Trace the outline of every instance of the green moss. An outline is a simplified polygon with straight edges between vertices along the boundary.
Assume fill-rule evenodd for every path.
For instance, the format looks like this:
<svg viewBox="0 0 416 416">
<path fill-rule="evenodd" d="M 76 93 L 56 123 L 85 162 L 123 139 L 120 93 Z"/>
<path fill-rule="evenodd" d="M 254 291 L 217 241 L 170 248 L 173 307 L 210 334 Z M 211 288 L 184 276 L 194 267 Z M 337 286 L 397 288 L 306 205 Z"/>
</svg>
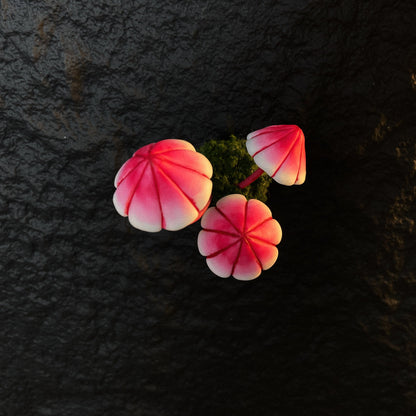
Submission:
<svg viewBox="0 0 416 416">
<path fill-rule="evenodd" d="M 212 202 L 214 203 L 222 197 L 229 194 L 238 193 L 243 194 L 248 199 L 258 199 L 264 202 L 267 200 L 267 192 L 272 179 L 266 174 L 261 175 L 255 182 L 243 189 L 241 189 L 236 185 L 246 178 L 258 168 L 251 157 L 247 152 L 244 140 L 232 135 L 226 140 L 209 140 L 200 147 L 198 151 L 206 156 L 210 161 L 213 167 L 213 197 Z"/>
</svg>

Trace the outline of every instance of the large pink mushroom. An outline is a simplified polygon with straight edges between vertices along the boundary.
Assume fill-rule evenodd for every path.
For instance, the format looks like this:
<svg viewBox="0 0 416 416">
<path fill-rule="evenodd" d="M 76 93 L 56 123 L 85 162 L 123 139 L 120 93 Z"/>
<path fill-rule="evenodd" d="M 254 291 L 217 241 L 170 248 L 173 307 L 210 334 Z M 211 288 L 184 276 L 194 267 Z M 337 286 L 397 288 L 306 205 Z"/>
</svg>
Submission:
<svg viewBox="0 0 416 416">
<path fill-rule="evenodd" d="M 220 199 L 214 207 L 209 208 L 203 216 L 201 220 L 202 229 L 199 234 L 197 243 L 200 253 L 205 256 L 207 264 L 213 273 L 224 278 L 231 276 L 239 280 L 252 280 L 259 276 L 262 271 L 271 268 L 278 256 L 277 244 L 281 241 L 282 233 L 280 225 L 272 216 L 270 209 L 261 201 L 254 199 L 247 200 L 242 194 L 231 194 Z"/>
<path fill-rule="evenodd" d="M 250 133 L 247 137 L 246 145 L 248 152 L 253 158 L 259 168 L 251 175 L 238 185 L 240 188 L 244 188 L 253 182 L 264 172 L 265 172 L 280 184 L 289 186 L 294 184 L 299 185 L 305 182 L 306 172 L 305 138 L 301 129 L 295 125 L 273 125 Z"/>
<path fill-rule="evenodd" d="M 118 172 L 115 178 L 115 184 L 116 190 L 113 197 L 113 203 L 118 213 L 123 216 L 127 216 L 132 226 L 139 229 L 150 232 L 156 232 L 164 229 L 173 231 L 181 229 L 198 220 L 208 207 L 211 199 L 212 185 L 211 179 L 213 171 L 211 163 L 205 156 L 195 151 L 193 145 L 186 141 L 175 139 L 168 139 L 146 145 L 135 152 L 131 158 L 125 162 Z"/>
</svg>

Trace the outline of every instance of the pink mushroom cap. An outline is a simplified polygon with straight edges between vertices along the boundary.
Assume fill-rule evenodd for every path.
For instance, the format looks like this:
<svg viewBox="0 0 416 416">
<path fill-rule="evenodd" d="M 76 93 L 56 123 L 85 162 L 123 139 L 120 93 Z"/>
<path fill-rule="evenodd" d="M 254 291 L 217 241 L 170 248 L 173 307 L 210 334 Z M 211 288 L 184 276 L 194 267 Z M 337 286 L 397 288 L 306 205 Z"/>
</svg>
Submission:
<svg viewBox="0 0 416 416">
<path fill-rule="evenodd" d="M 248 135 L 246 145 L 248 152 L 253 158 L 258 167 L 264 171 L 275 180 L 281 184 L 290 186 L 294 184 L 299 185 L 305 182 L 306 172 L 305 139 L 302 129 L 295 125 L 273 125 L 253 132 Z"/>
<path fill-rule="evenodd" d="M 150 232 L 156 232 L 162 229 L 175 231 L 183 228 L 199 219 L 208 207 L 210 202 L 212 190 L 212 183 L 210 179 L 213 173 L 212 165 L 206 157 L 200 153 L 196 152 L 192 144 L 184 140 L 174 139 L 168 139 L 146 145 L 135 152 L 132 157 L 123 164 L 115 178 L 115 184 L 116 190 L 113 197 L 113 203 L 118 213 L 123 216 L 128 216 L 129 221 L 133 227 Z"/>
<path fill-rule="evenodd" d="M 197 243 L 200 253 L 206 257 L 207 265 L 214 274 L 224 278 L 231 276 L 239 280 L 251 280 L 256 278 L 265 270 L 273 266 L 278 256 L 278 250 L 276 246 L 281 240 L 282 232 L 280 225 L 272 216 L 270 209 L 261 201 L 254 199 L 247 200 L 242 194 L 231 194 L 220 199 L 214 207 L 209 208 L 202 217 L 201 222 L 202 229 L 199 234 Z"/>
</svg>

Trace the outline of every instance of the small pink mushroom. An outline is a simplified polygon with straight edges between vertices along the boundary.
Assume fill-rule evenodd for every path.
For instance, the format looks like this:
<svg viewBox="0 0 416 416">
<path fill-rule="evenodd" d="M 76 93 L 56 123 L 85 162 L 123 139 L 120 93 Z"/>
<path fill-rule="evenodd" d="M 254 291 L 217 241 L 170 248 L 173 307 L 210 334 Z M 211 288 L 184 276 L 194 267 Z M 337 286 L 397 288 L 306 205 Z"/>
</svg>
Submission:
<svg viewBox="0 0 416 416">
<path fill-rule="evenodd" d="M 205 156 L 195 151 L 193 145 L 186 141 L 175 139 L 168 139 L 146 145 L 135 152 L 131 158 L 125 162 L 118 172 L 115 178 L 115 185 L 116 189 L 113 199 L 114 206 L 120 215 L 127 216 L 132 226 L 139 229 L 150 232 L 156 232 L 164 229 L 173 231 L 181 229 L 199 219 L 208 207 L 211 199 L 212 185 L 211 179 L 213 171 L 211 163 Z"/>
<path fill-rule="evenodd" d="M 269 269 L 275 262 L 278 256 L 277 244 L 281 241 L 282 233 L 280 225 L 272 216 L 270 209 L 261 201 L 254 199 L 247 200 L 243 195 L 233 194 L 221 198 L 214 207 L 209 208 L 203 216 L 201 220 L 202 229 L 199 234 L 197 243 L 200 253 L 205 256 L 207 264 L 213 273 L 224 278 L 232 276 L 239 280 L 252 280 L 259 276 L 262 270 Z"/>
<path fill-rule="evenodd" d="M 238 185 L 242 189 L 254 182 L 264 171 L 280 184 L 289 186 L 294 184 L 299 185 L 305 182 L 306 172 L 305 138 L 301 129 L 295 125 L 273 125 L 250 133 L 247 137 L 246 145 L 248 152 L 253 158 L 259 168 L 251 175 Z"/>
</svg>

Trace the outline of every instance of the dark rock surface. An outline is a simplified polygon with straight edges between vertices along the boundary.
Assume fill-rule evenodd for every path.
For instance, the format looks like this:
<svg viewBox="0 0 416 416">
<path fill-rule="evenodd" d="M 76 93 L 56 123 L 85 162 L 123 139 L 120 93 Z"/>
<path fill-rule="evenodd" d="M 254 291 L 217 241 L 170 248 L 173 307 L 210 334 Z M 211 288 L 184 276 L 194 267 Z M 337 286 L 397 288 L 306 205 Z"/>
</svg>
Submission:
<svg viewBox="0 0 416 416">
<path fill-rule="evenodd" d="M 416 243 L 415 239 L 416 105 L 416 13 L 414 0 L 392 1 L 274 1 L 116 1 L 2 0 L 0 18 L 0 214 L 2 235 L 0 265 L 0 415 L 19 416 L 288 415 L 359 416 L 416 414 Z M 250 284 L 212 276 L 195 246 L 199 224 L 175 233 L 148 234 L 131 228 L 112 206 L 113 178 L 121 163 L 143 144 L 170 137 L 189 139 L 196 147 L 208 138 L 241 135 L 270 124 L 300 124 L 307 138 L 307 182 L 299 188 L 273 185 L 269 205 L 284 230 L 277 265 Z"/>
</svg>

